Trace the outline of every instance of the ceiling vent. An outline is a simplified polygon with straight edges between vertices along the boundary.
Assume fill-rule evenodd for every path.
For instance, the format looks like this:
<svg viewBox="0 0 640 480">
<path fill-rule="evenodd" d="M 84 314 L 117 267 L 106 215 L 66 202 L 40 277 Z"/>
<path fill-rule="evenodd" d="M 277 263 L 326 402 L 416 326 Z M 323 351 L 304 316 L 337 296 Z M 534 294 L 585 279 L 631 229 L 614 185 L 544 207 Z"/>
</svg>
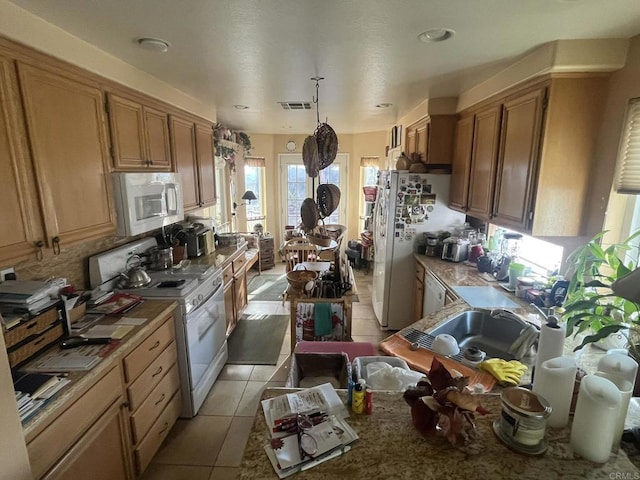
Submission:
<svg viewBox="0 0 640 480">
<path fill-rule="evenodd" d="M 282 107 L 285 110 L 310 110 L 311 108 L 311 102 L 278 102 Z"/>
</svg>

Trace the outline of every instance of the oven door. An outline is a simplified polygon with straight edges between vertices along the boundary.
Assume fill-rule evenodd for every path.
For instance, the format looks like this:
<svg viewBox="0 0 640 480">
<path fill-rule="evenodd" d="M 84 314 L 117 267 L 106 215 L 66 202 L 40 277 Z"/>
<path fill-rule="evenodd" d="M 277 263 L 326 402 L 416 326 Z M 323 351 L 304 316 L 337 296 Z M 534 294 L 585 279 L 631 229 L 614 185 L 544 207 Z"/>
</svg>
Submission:
<svg viewBox="0 0 640 480">
<path fill-rule="evenodd" d="M 224 297 L 222 284 L 216 290 L 195 309 L 186 315 L 186 332 L 187 356 L 190 374 L 191 391 L 195 390 L 208 372 L 207 371 L 226 342 L 226 323 L 224 305 Z"/>
</svg>

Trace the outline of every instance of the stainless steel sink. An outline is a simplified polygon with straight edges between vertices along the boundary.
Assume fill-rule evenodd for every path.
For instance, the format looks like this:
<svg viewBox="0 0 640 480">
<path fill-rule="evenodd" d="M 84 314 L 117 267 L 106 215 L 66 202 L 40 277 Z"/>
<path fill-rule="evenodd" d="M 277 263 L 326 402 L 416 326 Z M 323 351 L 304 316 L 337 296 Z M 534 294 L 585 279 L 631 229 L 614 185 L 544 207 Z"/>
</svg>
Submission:
<svg viewBox="0 0 640 480">
<path fill-rule="evenodd" d="M 476 347 L 487 353 L 487 358 L 492 357 L 502 358 L 506 360 L 519 359 L 526 355 L 537 338 L 536 332 L 532 332 L 530 325 L 512 314 L 504 314 L 504 310 L 493 311 L 485 310 L 468 310 L 449 318 L 442 324 L 430 331 L 430 335 L 448 334 L 453 336 L 457 341 L 462 352 L 469 347 Z M 521 344 L 525 340 L 524 348 L 519 348 L 520 352 L 514 351 L 514 343 L 519 340 L 515 345 Z M 531 334 L 531 338 L 522 339 L 522 334 Z"/>
</svg>

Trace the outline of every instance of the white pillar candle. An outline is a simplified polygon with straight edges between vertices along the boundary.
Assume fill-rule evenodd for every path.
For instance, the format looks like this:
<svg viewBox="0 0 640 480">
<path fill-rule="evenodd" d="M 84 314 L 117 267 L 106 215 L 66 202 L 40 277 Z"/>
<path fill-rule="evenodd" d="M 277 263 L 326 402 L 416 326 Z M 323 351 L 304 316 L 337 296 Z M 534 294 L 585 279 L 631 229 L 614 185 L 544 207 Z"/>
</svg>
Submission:
<svg viewBox="0 0 640 480">
<path fill-rule="evenodd" d="M 618 376 L 599 371 L 595 375 L 609 380 L 617 387 L 621 395 L 621 402 L 617 417 L 612 444 L 612 450 L 617 450 L 620 445 L 622 434 L 623 434 L 625 421 L 629 405 L 633 390 L 633 384 Z"/>
<path fill-rule="evenodd" d="M 638 370 L 638 364 L 634 359 L 627 355 L 620 353 L 609 353 L 600 359 L 597 370 L 617 377 L 632 384 L 632 391 L 635 384 L 636 377 Z"/>
<path fill-rule="evenodd" d="M 582 378 L 570 438 L 570 444 L 574 452 L 588 460 L 599 463 L 605 463 L 609 458 L 619 409 L 621 401 L 621 395 L 615 384 L 608 380 L 594 375 L 587 375 Z"/>
<path fill-rule="evenodd" d="M 552 410 L 547 422 L 549 426 L 556 428 L 560 428 L 567 425 L 569 418 L 569 413 L 573 392 L 577 367 L 575 359 L 568 357 L 557 357 L 544 361 L 536 373 L 536 381 L 533 387 L 533 391 L 539 394 L 548 401 L 552 408 Z"/>
</svg>

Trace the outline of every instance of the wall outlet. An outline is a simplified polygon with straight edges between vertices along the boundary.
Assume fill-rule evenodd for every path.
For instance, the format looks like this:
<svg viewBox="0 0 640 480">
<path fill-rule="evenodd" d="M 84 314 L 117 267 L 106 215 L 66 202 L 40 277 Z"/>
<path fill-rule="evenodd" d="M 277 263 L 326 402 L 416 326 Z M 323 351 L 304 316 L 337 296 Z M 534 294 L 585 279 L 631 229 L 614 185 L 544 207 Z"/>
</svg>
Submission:
<svg viewBox="0 0 640 480">
<path fill-rule="evenodd" d="M 5 281 L 7 275 L 9 274 L 13 274 L 16 272 L 15 271 L 13 267 L 7 267 L 9 268 L 1 269 L 0 270 L 0 281 Z"/>
</svg>

